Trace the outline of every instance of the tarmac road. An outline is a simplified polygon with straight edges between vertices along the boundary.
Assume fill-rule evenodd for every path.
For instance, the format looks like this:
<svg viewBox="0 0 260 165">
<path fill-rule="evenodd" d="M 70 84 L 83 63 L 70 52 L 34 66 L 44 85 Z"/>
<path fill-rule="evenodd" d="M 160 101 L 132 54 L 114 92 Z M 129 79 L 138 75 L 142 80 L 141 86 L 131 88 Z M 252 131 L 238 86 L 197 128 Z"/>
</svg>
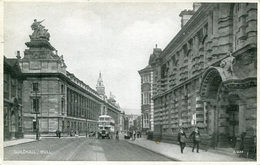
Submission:
<svg viewBox="0 0 260 165">
<path fill-rule="evenodd" d="M 114 139 L 101 139 L 81 137 L 76 138 L 76 137 L 71 138 L 65 137 L 60 138 L 43 138 L 39 141 L 28 143 L 21 144 L 4 148 L 4 161 L 11 160 L 38 161 L 172 161 L 172 160 L 148 150 L 135 145 L 129 143 L 125 140 L 121 139 L 118 142 Z"/>
</svg>

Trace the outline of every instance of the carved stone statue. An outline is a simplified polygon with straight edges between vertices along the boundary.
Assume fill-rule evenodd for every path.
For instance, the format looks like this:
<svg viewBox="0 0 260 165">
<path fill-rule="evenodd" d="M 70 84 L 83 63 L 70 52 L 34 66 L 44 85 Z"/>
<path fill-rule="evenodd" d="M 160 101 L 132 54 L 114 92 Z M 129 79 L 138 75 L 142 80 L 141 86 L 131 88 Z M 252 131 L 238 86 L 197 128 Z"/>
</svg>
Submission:
<svg viewBox="0 0 260 165">
<path fill-rule="evenodd" d="M 47 28 L 46 30 L 45 27 L 42 25 L 40 24 L 45 20 L 39 21 L 36 20 L 38 19 L 34 19 L 34 21 L 32 25 L 31 26 L 32 30 L 34 30 L 33 34 L 31 35 L 30 36 L 31 39 L 45 39 L 49 41 L 50 35 Z"/>
<path fill-rule="evenodd" d="M 221 61 L 220 66 L 222 69 L 223 67 L 223 72 L 226 77 L 230 77 L 234 76 L 233 66 L 234 64 L 235 57 L 232 56 L 230 52 L 228 53 L 229 55 L 230 56 L 226 58 Z"/>
<path fill-rule="evenodd" d="M 34 22 L 31 26 L 32 30 L 36 31 L 40 29 L 44 29 L 45 27 L 42 25 L 41 24 L 44 20 L 37 22 L 37 19 L 34 19 Z"/>
</svg>

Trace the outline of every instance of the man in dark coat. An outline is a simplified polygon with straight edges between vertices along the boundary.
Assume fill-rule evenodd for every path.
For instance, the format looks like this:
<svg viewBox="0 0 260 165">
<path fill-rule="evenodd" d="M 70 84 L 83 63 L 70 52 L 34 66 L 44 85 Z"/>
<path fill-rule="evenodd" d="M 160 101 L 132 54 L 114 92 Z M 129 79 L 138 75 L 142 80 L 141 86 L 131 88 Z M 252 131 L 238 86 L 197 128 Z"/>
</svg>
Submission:
<svg viewBox="0 0 260 165">
<path fill-rule="evenodd" d="M 180 128 L 180 132 L 178 134 L 178 141 L 180 145 L 181 151 L 182 154 L 183 152 L 183 151 L 186 145 L 186 138 L 187 138 L 185 133 L 182 128 Z"/>
<path fill-rule="evenodd" d="M 193 153 L 195 148 L 197 145 L 197 153 L 199 153 L 199 144 L 201 140 L 200 132 L 199 132 L 197 127 L 196 126 L 194 130 L 189 137 L 190 139 L 192 136 L 193 142 L 193 147 L 192 151 Z"/>
</svg>

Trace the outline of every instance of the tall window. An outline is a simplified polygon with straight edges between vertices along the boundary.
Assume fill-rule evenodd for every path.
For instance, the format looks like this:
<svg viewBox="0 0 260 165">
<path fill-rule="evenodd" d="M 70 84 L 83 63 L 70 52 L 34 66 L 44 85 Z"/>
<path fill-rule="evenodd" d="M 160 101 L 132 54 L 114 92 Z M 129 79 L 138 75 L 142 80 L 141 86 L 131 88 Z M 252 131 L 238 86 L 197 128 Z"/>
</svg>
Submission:
<svg viewBox="0 0 260 165">
<path fill-rule="evenodd" d="M 64 94 L 64 85 L 62 83 L 61 88 L 61 94 Z"/>
<path fill-rule="evenodd" d="M 67 89 L 67 115 L 70 115 L 70 109 L 71 103 L 70 98 L 71 100 L 71 95 L 69 89 Z"/>
<path fill-rule="evenodd" d="M 4 74 L 4 98 L 8 99 L 9 97 L 9 75 L 8 74 Z"/>
<path fill-rule="evenodd" d="M 11 96 L 14 97 L 16 96 L 16 80 L 12 78 L 11 81 Z"/>
<path fill-rule="evenodd" d="M 8 110 L 7 107 L 4 107 L 4 126 L 8 126 L 9 122 L 8 114 Z"/>
<path fill-rule="evenodd" d="M 144 93 L 143 94 L 143 104 L 150 104 L 151 102 L 151 93 L 147 92 L 146 92 Z"/>
<path fill-rule="evenodd" d="M 32 107 L 34 112 L 39 112 L 39 99 L 38 98 L 34 98 L 33 101 L 33 107 Z"/>
<path fill-rule="evenodd" d="M 33 91 L 38 91 L 39 90 L 38 85 L 38 83 L 33 83 Z"/>
<path fill-rule="evenodd" d="M 22 82 L 18 82 L 18 99 L 22 99 Z"/>
<path fill-rule="evenodd" d="M 62 97 L 61 104 L 61 110 L 62 114 L 64 114 L 64 110 L 65 104 L 64 103 L 64 99 Z"/>
<path fill-rule="evenodd" d="M 143 75 L 142 78 L 142 83 L 150 83 L 151 81 L 151 75 L 149 74 L 145 74 L 147 75 Z"/>
</svg>

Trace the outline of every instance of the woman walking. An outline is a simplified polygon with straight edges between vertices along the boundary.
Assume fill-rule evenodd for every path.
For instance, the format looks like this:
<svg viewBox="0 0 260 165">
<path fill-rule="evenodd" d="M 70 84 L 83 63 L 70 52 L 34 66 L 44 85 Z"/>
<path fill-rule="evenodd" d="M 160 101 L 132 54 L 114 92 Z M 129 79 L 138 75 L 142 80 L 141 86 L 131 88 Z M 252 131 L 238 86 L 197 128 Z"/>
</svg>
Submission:
<svg viewBox="0 0 260 165">
<path fill-rule="evenodd" d="M 183 129 L 184 128 L 180 128 L 180 132 L 178 134 L 178 141 L 180 145 L 181 151 L 182 154 L 183 152 L 183 151 L 186 145 L 186 140 L 187 138 L 185 133 Z"/>
</svg>

